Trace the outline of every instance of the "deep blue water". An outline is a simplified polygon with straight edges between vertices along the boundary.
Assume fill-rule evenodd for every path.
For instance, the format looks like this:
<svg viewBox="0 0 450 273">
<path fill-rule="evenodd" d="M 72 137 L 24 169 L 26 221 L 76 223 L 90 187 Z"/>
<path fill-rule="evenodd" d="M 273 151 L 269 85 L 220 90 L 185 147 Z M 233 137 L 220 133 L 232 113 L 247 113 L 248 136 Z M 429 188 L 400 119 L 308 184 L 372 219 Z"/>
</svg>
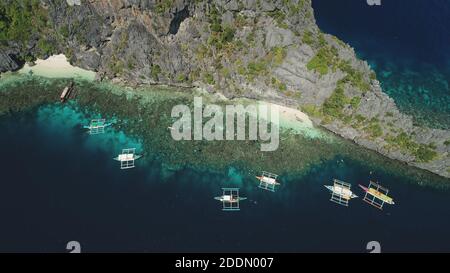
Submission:
<svg viewBox="0 0 450 273">
<path fill-rule="evenodd" d="M 323 0 L 312 0 L 317 22 L 322 31 L 332 34 L 351 45 L 360 57 L 368 61 L 375 70 L 385 92 L 392 96 L 402 111 L 413 114 L 419 122 L 449 129 L 450 122 L 450 2 L 446 0 L 381 0 L 381 6 L 368 6 L 365 0 L 341 0 L 337 1 Z"/>
<path fill-rule="evenodd" d="M 157 252 L 176 251 L 284 252 L 335 251 L 365 252 L 366 243 L 373 240 L 381 242 L 382 251 L 450 251 L 450 208 L 448 204 L 450 192 L 416 185 L 407 177 L 377 169 L 371 169 L 363 162 L 346 158 L 337 158 L 316 166 L 304 177 L 282 177 L 283 186 L 275 194 L 257 189 L 255 180 L 230 167 L 229 172 L 216 174 L 185 169 L 171 172 L 163 169 L 160 162 L 138 162 L 136 169 L 121 171 L 113 158 L 126 141 L 123 135 L 112 132 L 102 136 L 90 136 L 80 129 L 76 114 L 71 121 L 59 110 L 47 109 L 0 118 L 0 143 L 2 154 L 0 158 L 0 213 L 2 220 L 0 227 L 0 251 L 64 252 L 67 241 L 80 241 L 83 251 Z M 356 193 L 362 195 L 355 185 L 376 178 L 389 188 L 397 204 L 380 212 L 356 198 L 347 209 L 328 202 L 329 196 L 323 185 L 335 177 L 351 182 Z M 238 212 L 221 212 L 221 204 L 212 198 L 219 195 L 221 186 L 241 186 L 241 195 L 250 198 L 241 203 L 242 210 Z"/>
</svg>

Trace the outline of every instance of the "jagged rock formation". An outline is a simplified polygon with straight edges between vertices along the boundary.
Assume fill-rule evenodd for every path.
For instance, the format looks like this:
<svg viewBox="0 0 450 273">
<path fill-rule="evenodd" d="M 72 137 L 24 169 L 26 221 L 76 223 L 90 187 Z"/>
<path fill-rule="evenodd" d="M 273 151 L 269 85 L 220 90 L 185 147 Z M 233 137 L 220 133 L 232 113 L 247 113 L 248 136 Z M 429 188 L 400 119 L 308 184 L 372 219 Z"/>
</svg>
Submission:
<svg viewBox="0 0 450 273">
<path fill-rule="evenodd" d="M 12 56 L 10 56 L 7 52 L 3 52 L 0 48 L 0 72 L 11 71 L 12 71 L 16 70 L 20 68 L 20 63 L 16 60 L 14 60 Z"/>
<path fill-rule="evenodd" d="M 450 131 L 418 127 L 414 125 L 412 117 L 400 113 L 393 100 L 383 93 L 373 72 L 366 62 L 357 59 L 353 49 L 335 37 L 322 33 L 316 25 L 310 0 L 213 0 L 209 1 L 193 0 L 83 0 L 79 1 L 41 0 L 39 7 L 49 22 L 38 29 L 40 34 L 28 35 L 24 44 L 14 40 L 2 41 L 0 49 L 0 71 L 16 70 L 27 60 L 59 52 L 66 53 L 72 64 L 97 72 L 98 79 L 106 78 L 132 85 L 145 84 L 163 84 L 202 87 L 210 92 L 218 92 L 229 98 L 242 97 L 262 99 L 300 108 L 309 113 L 316 123 L 348 139 L 391 158 L 399 160 L 450 178 Z"/>
</svg>

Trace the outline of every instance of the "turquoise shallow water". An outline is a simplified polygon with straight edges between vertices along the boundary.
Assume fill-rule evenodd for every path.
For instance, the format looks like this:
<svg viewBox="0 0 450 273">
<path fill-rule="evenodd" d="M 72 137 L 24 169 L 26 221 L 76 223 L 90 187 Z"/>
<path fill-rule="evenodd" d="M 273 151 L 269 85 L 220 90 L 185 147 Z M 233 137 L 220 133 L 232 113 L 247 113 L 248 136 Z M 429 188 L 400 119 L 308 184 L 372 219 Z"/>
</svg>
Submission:
<svg viewBox="0 0 450 273">
<path fill-rule="evenodd" d="M 89 136 L 80 126 L 96 114 L 79 111 L 75 105 L 69 106 L 49 105 L 30 112 L 0 117 L 0 144 L 4 155 L 0 159 L 0 171 L 2 175 L 0 182 L 0 212 L 3 216 L 0 232 L 0 251 L 64 252 L 66 242 L 74 240 L 79 241 L 86 252 L 107 251 L 161 252 L 182 251 L 220 251 L 243 252 L 248 251 L 265 252 L 342 251 L 365 252 L 367 241 L 380 241 L 383 251 L 450 251 L 450 238 L 447 232 L 450 226 L 449 190 L 417 185 L 417 179 L 405 174 L 406 165 L 393 171 L 369 161 L 346 156 L 339 156 L 315 165 L 303 175 L 284 174 L 280 177 L 282 186 L 275 194 L 260 190 L 254 178 L 238 166 L 229 166 L 225 171 L 185 168 L 175 170 L 167 167 L 163 162 L 154 159 L 138 161 L 135 169 L 124 171 L 119 170 L 118 162 L 111 160 L 123 146 L 138 146 L 141 140 L 111 127 L 105 135 Z M 340 207 L 328 201 L 329 195 L 323 185 L 333 178 L 339 178 L 352 183 L 356 194 L 362 195 L 355 185 L 372 179 L 381 181 L 389 188 L 397 204 L 380 212 L 357 199 L 352 201 L 349 208 Z M 241 188 L 241 195 L 249 198 L 241 204 L 242 211 L 233 213 L 221 212 L 221 204 L 212 198 L 220 195 L 222 186 L 236 186 Z M 446 183 L 450 181 L 424 174 L 427 183 Z M 147 151 L 155 154 L 159 151 Z"/>
<path fill-rule="evenodd" d="M 73 131 L 77 131 L 80 133 L 87 133 L 87 129 L 82 129 L 83 125 L 88 125 L 92 119 L 102 118 L 101 113 L 89 113 L 87 114 L 82 111 L 73 103 L 61 106 L 57 105 L 48 105 L 40 107 L 37 111 L 37 122 L 41 124 L 45 124 L 46 130 L 44 132 L 51 134 L 57 132 L 62 135 L 64 139 L 69 139 L 74 136 L 72 135 Z M 118 153 L 124 148 L 135 148 L 137 153 L 143 153 L 142 140 L 127 136 L 123 131 L 112 130 L 107 127 L 106 133 L 101 135 L 101 137 L 92 136 L 85 139 L 84 148 L 95 149 L 99 149 L 104 151 L 108 151 L 112 150 Z"/>
</svg>

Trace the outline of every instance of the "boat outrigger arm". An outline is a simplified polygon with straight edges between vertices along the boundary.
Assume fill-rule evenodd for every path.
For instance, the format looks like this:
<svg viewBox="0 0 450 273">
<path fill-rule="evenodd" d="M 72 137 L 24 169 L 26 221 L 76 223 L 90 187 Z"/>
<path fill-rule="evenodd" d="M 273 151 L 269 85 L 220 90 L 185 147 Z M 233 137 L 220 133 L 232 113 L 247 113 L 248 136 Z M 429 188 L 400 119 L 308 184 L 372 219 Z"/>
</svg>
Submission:
<svg viewBox="0 0 450 273">
<path fill-rule="evenodd" d="M 223 196 L 215 197 L 214 198 L 214 199 L 222 202 L 227 202 L 234 203 L 248 199 L 245 197 L 238 197 L 236 198 L 230 195 L 221 195 Z"/>
</svg>

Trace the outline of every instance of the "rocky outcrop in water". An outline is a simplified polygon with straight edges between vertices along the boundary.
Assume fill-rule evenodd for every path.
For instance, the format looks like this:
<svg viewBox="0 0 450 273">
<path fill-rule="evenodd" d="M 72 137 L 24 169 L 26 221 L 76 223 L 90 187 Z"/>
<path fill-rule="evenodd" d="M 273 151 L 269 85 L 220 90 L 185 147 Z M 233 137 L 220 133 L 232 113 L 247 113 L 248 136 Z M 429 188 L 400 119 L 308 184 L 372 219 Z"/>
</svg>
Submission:
<svg viewBox="0 0 450 273">
<path fill-rule="evenodd" d="M 41 7 L 48 19 L 49 30 L 43 29 L 48 35 L 31 35 L 23 46 L 14 41 L 5 42 L 0 50 L 0 71 L 15 70 L 23 64 L 26 56 L 36 57 L 52 53 L 64 53 L 74 65 L 97 72 L 98 79 L 108 79 L 125 82 L 130 85 L 149 84 L 164 84 L 182 86 L 199 86 L 211 92 L 221 93 L 229 98 L 242 97 L 262 99 L 300 108 L 309 114 L 315 122 L 343 137 L 382 154 L 443 176 L 450 177 L 450 131 L 415 126 L 412 117 L 400 113 L 393 100 L 383 93 L 373 72 L 366 62 L 357 59 L 353 49 L 335 37 L 322 33 L 316 26 L 310 0 L 217 0 L 209 1 L 187 0 L 116 0 L 82 1 L 42 0 Z"/>
</svg>

